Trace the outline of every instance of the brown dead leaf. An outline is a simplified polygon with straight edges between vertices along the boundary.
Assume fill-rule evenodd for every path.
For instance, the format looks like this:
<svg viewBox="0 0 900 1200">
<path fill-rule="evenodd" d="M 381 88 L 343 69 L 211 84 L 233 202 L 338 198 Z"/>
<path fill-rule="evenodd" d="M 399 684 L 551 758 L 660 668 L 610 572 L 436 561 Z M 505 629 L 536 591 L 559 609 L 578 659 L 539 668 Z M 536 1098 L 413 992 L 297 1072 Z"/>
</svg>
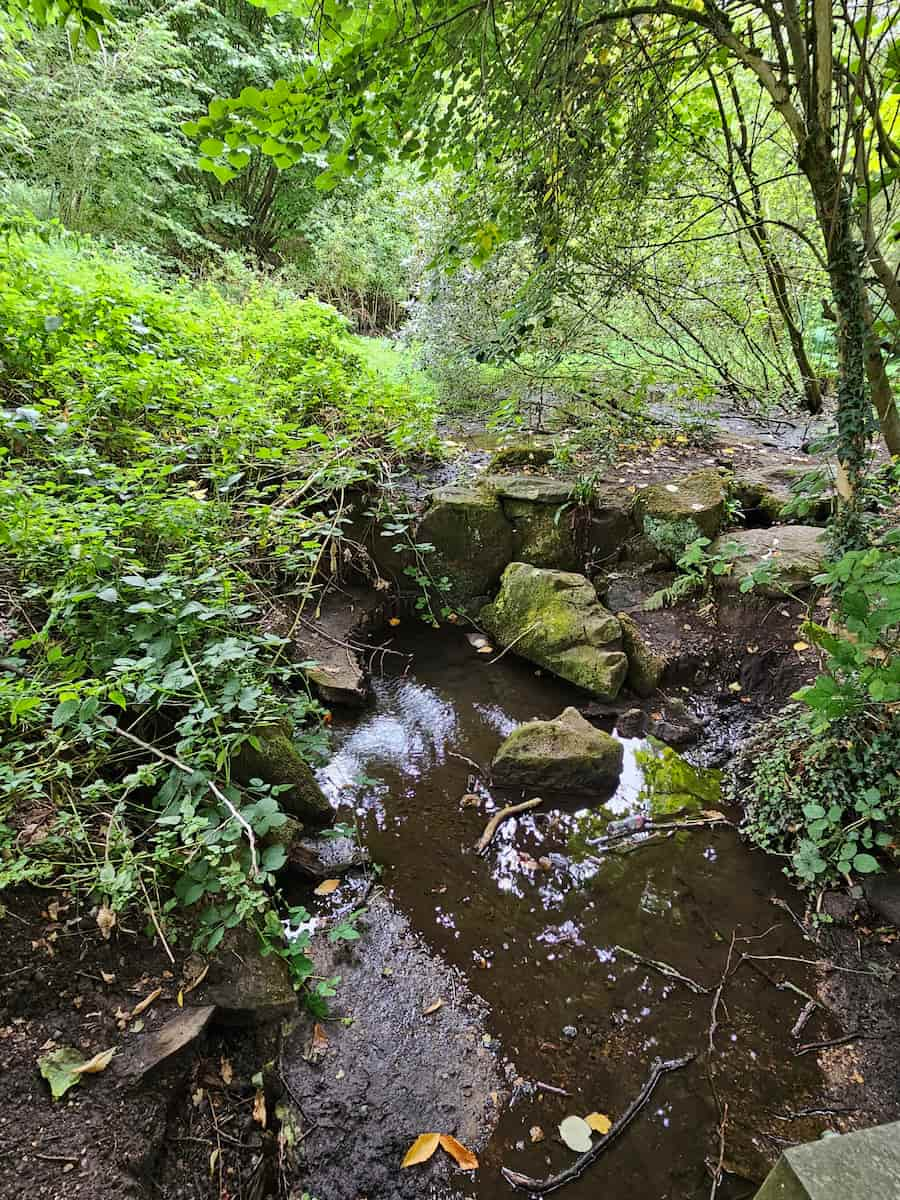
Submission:
<svg viewBox="0 0 900 1200">
<path fill-rule="evenodd" d="M 608 1133 L 612 1125 L 610 1118 L 604 1114 L 596 1112 L 592 1112 L 584 1118 L 585 1122 L 589 1125 L 592 1130 L 602 1135 Z"/>
<path fill-rule="evenodd" d="M 72 1073 L 78 1075 L 99 1073 L 106 1069 L 115 1053 L 115 1047 L 112 1047 L 107 1050 L 97 1053 L 90 1059 L 77 1067 L 73 1068 Z"/>
<path fill-rule="evenodd" d="M 314 889 L 314 894 L 318 896 L 327 896 L 334 892 L 340 884 L 340 879 L 326 879 Z"/>
<path fill-rule="evenodd" d="M 433 1002 L 423 1010 L 423 1015 L 430 1015 L 438 1011 L 444 1004 L 444 1000 L 440 998 Z"/>
<path fill-rule="evenodd" d="M 234 1074 L 232 1065 L 229 1059 L 222 1057 L 220 1061 L 220 1075 L 223 1083 L 228 1086 L 232 1083 Z"/>
<path fill-rule="evenodd" d="M 162 987 L 157 987 L 146 997 L 135 1005 L 131 1012 L 130 1016 L 132 1019 L 146 1010 L 162 993 Z"/>
<path fill-rule="evenodd" d="M 182 995 L 187 995 L 197 987 L 205 978 L 209 970 L 209 964 L 206 964 L 203 968 L 182 990 Z"/>
<path fill-rule="evenodd" d="M 109 940 L 113 929 L 117 922 L 116 913 L 105 905 L 103 905 L 98 909 L 96 920 L 102 936 L 105 940 Z"/>
<path fill-rule="evenodd" d="M 401 1168 L 405 1168 L 423 1163 L 430 1159 L 436 1150 L 440 1140 L 440 1135 L 436 1133 L 425 1133 L 419 1135 L 407 1152 L 401 1164 Z"/>
<path fill-rule="evenodd" d="M 115 982 L 116 977 L 115 973 L 107 972 L 101 969 L 100 973 L 104 983 L 111 984 Z"/>
<path fill-rule="evenodd" d="M 440 1134 L 439 1141 L 441 1146 L 454 1160 L 462 1170 L 476 1170 L 479 1165 L 477 1157 L 466 1147 L 450 1134 Z"/>
<path fill-rule="evenodd" d="M 532 1143 L 538 1143 L 544 1140 L 545 1135 L 541 1127 L 537 1125 L 530 1127 L 529 1135 Z"/>
<path fill-rule="evenodd" d="M 263 1089 L 258 1089 L 255 1094 L 252 1113 L 253 1121 L 259 1124 L 262 1128 L 266 1128 L 267 1115 L 266 1109 L 265 1095 Z"/>
</svg>

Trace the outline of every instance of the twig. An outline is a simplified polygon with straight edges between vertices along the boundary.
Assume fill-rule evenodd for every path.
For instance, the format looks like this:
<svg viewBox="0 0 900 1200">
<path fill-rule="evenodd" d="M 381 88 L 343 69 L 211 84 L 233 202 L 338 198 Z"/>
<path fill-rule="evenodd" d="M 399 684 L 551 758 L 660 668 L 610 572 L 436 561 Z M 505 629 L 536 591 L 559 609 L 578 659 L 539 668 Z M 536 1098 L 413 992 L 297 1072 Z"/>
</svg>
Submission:
<svg viewBox="0 0 900 1200">
<path fill-rule="evenodd" d="M 718 1021 L 717 1017 L 719 1004 L 724 986 L 729 976 L 737 932 L 733 930 L 725 967 L 719 983 L 715 991 L 711 1007 L 711 1017 L 708 1035 L 708 1048 L 711 1055 L 715 1049 L 714 1042 L 715 1033 L 718 1027 Z M 712 1192 L 712 1200 L 714 1200 L 715 1192 Z M 727 1103 L 725 1109 L 727 1115 Z M 716 1181 L 716 1189 L 719 1181 Z"/>
<path fill-rule="evenodd" d="M 259 873 L 255 837 L 251 826 L 212 780 L 207 780 L 207 786 L 216 798 L 224 805 L 245 831 L 250 849 L 252 873 L 255 880 Z M 161 760 L 169 763 L 186 775 L 195 775 L 195 770 L 175 757 L 159 749 L 116 724 L 112 729 L 120 736 L 132 742 Z"/>
<path fill-rule="evenodd" d="M 664 976 L 681 983 L 694 993 L 700 995 L 706 995 L 710 993 L 711 989 L 700 984 L 684 975 L 669 964 L 659 960 L 655 960 L 644 957 L 620 945 L 613 946 L 615 952 L 623 954 L 634 961 L 657 971 Z"/>
<path fill-rule="evenodd" d="M 547 1092 L 564 1096 L 569 1096 L 571 1093 L 562 1088 L 539 1081 L 534 1081 L 534 1085 L 535 1087 Z"/>
<path fill-rule="evenodd" d="M 503 808 L 489 820 L 476 846 L 477 854 L 483 854 L 486 850 L 494 836 L 498 827 L 505 821 L 512 816 L 535 807 L 543 803 L 543 798 L 537 797 L 536 798 Z"/>
<path fill-rule="evenodd" d="M 709 1200 L 716 1200 L 723 1173 L 723 1168 L 725 1153 L 725 1137 L 728 1114 L 728 1103 L 725 1101 L 718 1128 L 719 1142 L 719 1154 L 717 1164 L 713 1174 L 712 1182 L 709 1196 Z"/>
<path fill-rule="evenodd" d="M 791 1037 L 798 1039 L 806 1025 L 818 1006 L 818 1002 L 812 999 L 810 999 L 801 1011 L 794 1025 L 791 1030 Z"/>
<path fill-rule="evenodd" d="M 803 922 L 794 912 L 788 903 L 779 897 L 775 896 L 770 896 L 770 903 L 786 912 L 791 918 L 806 940 L 811 942 L 816 940 L 810 934 Z"/>
<path fill-rule="evenodd" d="M 137 877 L 146 901 L 148 910 L 153 925 L 159 937 L 163 947 L 171 963 L 175 965 L 175 958 L 159 923 L 151 901 L 142 877 L 138 871 Z"/>
<path fill-rule="evenodd" d="M 813 960 L 804 958 L 781 955 L 748 955 L 744 954 L 741 959 L 749 961 L 753 960 L 764 961 L 786 961 L 816 967 L 822 970 L 863 975 L 870 975 L 878 978 L 878 972 L 872 971 L 842 967 L 828 960 Z"/>
<path fill-rule="evenodd" d="M 857 1040 L 868 1039 L 875 1039 L 876 1035 L 868 1035 L 860 1031 L 856 1031 L 837 1038 L 816 1042 L 808 1043 L 800 1046 L 793 1053 L 794 1057 L 798 1057 L 815 1050 L 824 1049 L 841 1045 Z"/>
<path fill-rule="evenodd" d="M 529 626 L 518 635 L 498 654 L 488 662 L 488 665 L 492 665 L 501 660 L 509 650 L 539 626 L 540 622 L 536 621 Z"/>
<path fill-rule="evenodd" d="M 41 1153 L 34 1153 L 30 1156 L 42 1161 L 79 1164 L 80 1159 L 76 1157 L 57 1155 L 49 1155 Z"/>
<path fill-rule="evenodd" d="M 541 1180 L 535 1179 L 506 1168 L 501 1168 L 502 1175 L 510 1185 L 537 1195 L 545 1195 L 581 1178 L 587 1169 L 606 1151 L 611 1144 L 627 1127 L 649 1100 L 655 1088 L 664 1074 L 684 1067 L 696 1057 L 692 1054 L 681 1058 L 669 1060 L 655 1060 L 650 1075 L 637 1096 L 605 1135 L 569 1167 L 560 1173 Z"/>
<path fill-rule="evenodd" d="M 481 777 L 485 777 L 487 773 L 483 767 L 474 760 L 465 755 L 452 750 L 445 751 L 449 757 L 452 757 L 464 762 L 473 768 Z"/>
</svg>

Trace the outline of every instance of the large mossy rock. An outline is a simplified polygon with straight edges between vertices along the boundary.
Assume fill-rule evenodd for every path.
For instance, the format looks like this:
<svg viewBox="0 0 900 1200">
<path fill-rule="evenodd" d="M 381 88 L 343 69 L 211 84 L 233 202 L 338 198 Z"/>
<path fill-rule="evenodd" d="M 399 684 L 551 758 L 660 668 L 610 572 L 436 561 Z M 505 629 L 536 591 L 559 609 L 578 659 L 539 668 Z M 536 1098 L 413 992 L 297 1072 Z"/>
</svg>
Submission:
<svg viewBox="0 0 900 1200">
<path fill-rule="evenodd" d="M 772 573 L 772 578 L 760 583 L 753 589 L 755 593 L 769 596 L 808 589 L 813 578 L 824 569 L 827 549 L 823 530 L 819 527 L 791 525 L 762 529 L 740 530 L 723 535 L 714 542 L 711 553 L 734 554 L 732 572 L 717 577 L 717 585 L 725 591 L 737 591 L 745 578 L 760 568 L 765 568 Z"/>
<path fill-rule="evenodd" d="M 538 476 L 509 475 L 485 477 L 484 484 L 499 496 L 504 513 L 513 530 L 515 559 L 540 567 L 575 571 L 581 566 L 569 502 L 571 485 L 563 481 Z"/>
<path fill-rule="evenodd" d="M 440 595 L 454 607 L 465 608 L 478 598 L 483 598 L 493 590 L 504 568 L 514 555 L 513 529 L 506 518 L 497 495 L 488 488 L 452 485 L 438 489 L 431 494 L 429 506 L 419 523 L 416 533 L 416 543 L 431 544 L 435 549 L 425 556 L 425 564 L 434 580 L 447 579 L 450 587 Z"/>
<path fill-rule="evenodd" d="M 698 536 L 715 537 L 721 527 L 724 515 L 726 494 L 723 481 L 717 470 L 710 468 L 697 471 L 674 482 L 653 484 L 641 489 L 635 497 L 635 512 L 642 531 L 671 561 L 676 561 L 684 547 Z"/>
<path fill-rule="evenodd" d="M 498 446 L 489 463 L 489 470 L 500 470 L 513 467 L 546 465 L 553 457 L 555 452 L 553 441 L 545 437 L 522 435 L 506 439 L 503 445 Z"/>
<path fill-rule="evenodd" d="M 759 520 L 777 523 L 795 520 L 802 524 L 801 518 L 789 516 L 786 512 L 787 506 L 796 500 L 795 490 L 801 479 L 811 471 L 813 464 L 809 467 L 787 464 L 774 464 L 735 475 L 731 482 L 731 491 L 739 502 L 752 523 Z M 828 487 L 823 494 L 810 496 L 806 503 L 808 509 L 806 521 L 824 522 L 828 519 L 834 502 L 832 488 Z"/>
<path fill-rule="evenodd" d="M 245 784 L 255 777 L 272 786 L 285 786 L 286 790 L 278 793 L 277 799 L 282 810 L 291 816 L 314 825 L 332 824 L 334 820 L 334 811 L 316 779 L 312 769 L 301 756 L 285 729 L 278 725 L 255 730 L 254 736 L 259 748 L 245 742 L 232 764 L 232 772 L 238 781 Z"/>
<path fill-rule="evenodd" d="M 635 621 L 628 615 L 620 612 L 616 615 L 622 629 L 623 645 L 628 658 L 628 670 L 626 681 L 628 688 L 640 697 L 645 698 L 650 696 L 658 689 L 667 665 L 665 656 L 654 651 L 644 639 Z"/>
<path fill-rule="evenodd" d="M 572 573 L 541 569 L 522 562 L 513 562 L 504 571 L 499 592 L 494 602 L 481 609 L 480 621 L 500 645 L 509 646 L 515 643 L 515 652 L 603 700 L 615 699 L 624 681 L 629 666 L 621 644 L 622 631 L 618 620 L 599 603 L 594 588 L 585 577 Z"/>
<path fill-rule="evenodd" d="M 623 764 L 623 746 L 615 738 L 594 728 L 576 709 L 570 707 L 554 720 L 529 722 L 516 728 L 502 744 L 491 763 L 494 783 L 501 787 L 526 788 L 536 793 L 543 792 L 608 799 L 616 788 Z"/>
</svg>

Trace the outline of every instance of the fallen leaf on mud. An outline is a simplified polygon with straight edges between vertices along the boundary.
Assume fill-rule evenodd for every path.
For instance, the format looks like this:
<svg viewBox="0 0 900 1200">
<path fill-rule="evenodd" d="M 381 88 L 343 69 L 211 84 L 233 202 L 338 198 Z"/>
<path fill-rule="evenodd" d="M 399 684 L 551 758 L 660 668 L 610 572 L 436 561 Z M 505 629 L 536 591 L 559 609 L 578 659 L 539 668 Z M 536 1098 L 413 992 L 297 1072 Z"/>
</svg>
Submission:
<svg viewBox="0 0 900 1200">
<path fill-rule="evenodd" d="M 59 901 L 53 901 L 47 905 L 47 915 L 50 920 L 54 922 L 58 921 L 60 906 Z"/>
<path fill-rule="evenodd" d="M 426 1133 L 419 1135 L 407 1152 L 401 1164 L 401 1168 L 405 1168 L 423 1163 L 432 1157 L 438 1146 L 440 1139 L 440 1135 L 436 1133 Z"/>
<path fill-rule="evenodd" d="M 132 1019 L 144 1012 L 162 993 L 162 988 L 158 987 L 146 997 L 135 1005 L 130 1014 Z"/>
<path fill-rule="evenodd" d="M 101 969 L 100 973 L 104 983 L 111 984 L 115 981 L 116 977 L 115 973 L 107 972 Z"/>
<path fill-rule="evenodd" d="M 219 1157 L 220 1153 L 218 1148 L 214 1148 L 210 1155 L 209 1164 L 210 1176 L 214 1173 Z"/>
<path fill-rule="evenodd" d="M 327 896 L 334 892 L 340 884 L 340 879 L 326 879 L 314 889 L 314 894 L 318 896 Z"/>
<path fill-rule="evenodd" d="M 203 1101 L 205 1093 L 203 1088 L 201 1087 L 193 1091 L 191 1095 L 192 1104 L 195 1108 L 199 1108 Z"/>
<path fill-rule="evenodd" d="M 478 794 L 472 793 L 466 793 L 461 798 L 460 803 L 460 807 L 464 808 L 477 806 L 481 803 L 481 798 Z"/>
<path fill-rule="evenodd" d="M 116 924 L 117 920 L 115 912 L 103 904 L 97 911 L 96 921 L 104 940 L 110 940 L 111 933 Z"/>
<path fill-rule="evenodd" d="M 585 1117 L 585 1123 L 594 1131 L 601 1134 L 607 1134 L 611 1128 L 612 1123 L 609 1117 L 604 1114 L 593 1112 Z"/>
<path fill-rule="evenodd" d="M 106 1069 L 115 1053 L 115 1046 L 104 1051 L 99 1052 L 90 1059 L 79 1066 L 73 1068 L 73 1072 L 77 1075 L 94 1074 L 99 1073 Z"/>
<path fill-rule="evenodd" d="M 742 690 L 742 686 L 739 682 L 735 681 L 728 685 L 728 690 L 732 692 L 738 693 Z"/>
<path fill-rule="evenodd" d="M 318 1062 L 326 1053 L 329 1043 L 326 1033 L 322 1025 L 316 1022 L 309 1040 L 304 1050 L 304 1059 L 309 1062 Z"/>
<path fill-rule="evenodd" d="M 266 1127 L 267 1118 L 265 1096 L 264 1091 L 260 1089 L 255 1094 L 252 1113 L 253 1121 L 259 1124 L 262 1128 Z"/>
<path fill-rule="evenodd" d="M 59 1100 L 68 1090 L 79 1082 L 80 1076 L 76 1069 L 82 1065 L 83 1057 L 75 1047 L 61 1047 L 37 1060 L 41 1076 L 49 1083 L 53 1100 Z"/>
<path fill-rule="evenodd" d="M 487 644 L 478 648 L 477 653 L 482 655 L 493 654 L 494 652 L 494 648 L 491 644 Z"/>
<path fill-rule="evenodd" d="M 537 1143 L 543 1141 L 545 1136 L 541 1127 L 537 1125 L 530 1127 L 529 1135 L 532 1143 Z"/>
<path fill-rule="evenodd" d="M 793 649 L 798 652 L 804 651 L 810 648 L 808 643 L 804 641 L 798 641 L 793 644 Z"/>
<path fill-rule="evenodd" d="M 430 1015 L 438 1011 L 444 1004 L 444 999 L 439 998 L 428 1006 L 423 1011 L 423 1015 Z"/>
<path fill-rule="evenodd" d="M 393 617 L 388 620 L 388 625 L 394 627 L 399 626 L 401 622 L 399 617 Z"/>
<path fill-rule="evenodd" d="M 206 964 L 203 968 L 182 990 L 182 995 L 187 995 L 197 987 L 205 978 L 209 970 L 209 964 Z"/>
<path fill-rule="evenodd" d="M 564 1143 L 572 1150 L 578 1153 L 583 1153 L 591 1149 L 591 1128 L 584 1119 L 578 1116 L 568 1116 L 558 1126 L 560 1135 Z"/>
<path fill-rule="evenodd" d="M 223 1056 L 220 1061 L 220 1076 L 224 1084 L 228 1086 L 232 1083 L 234 1074 L 231 1062 Z"/>
<path fill-rule="evenodd" d="M 476 1170 L 479 1165 L 477 1157 L 466 1147 L 451 1135 L 441 1134 L 439 1138 L 440 1145 L 444 1151 L 450 1155 L 462 1170 Z"/>
</svg>

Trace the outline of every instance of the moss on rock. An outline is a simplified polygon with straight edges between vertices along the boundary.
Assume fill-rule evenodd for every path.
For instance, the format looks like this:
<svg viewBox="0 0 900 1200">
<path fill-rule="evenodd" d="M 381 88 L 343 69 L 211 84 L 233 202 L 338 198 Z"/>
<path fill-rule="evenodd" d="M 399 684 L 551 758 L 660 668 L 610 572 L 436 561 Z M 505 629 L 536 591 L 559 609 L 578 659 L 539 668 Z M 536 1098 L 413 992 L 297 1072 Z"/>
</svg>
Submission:
<svg viewBox="0 0 900 1200">
<path fill-rule="evenodd" d="M 635 511 L 644 533 L 652 537 L 658 548 L 665 549 L 672 558 L 670 547 L 661 544 L 665 535 L 660 532 L 660 527 L 679 526 L 678 541 L 686 544 L 692 540 L 691 533 L 696 528 L 696 536 L 716 537 L 723 521 L 726 495 L 722 478 L 714 468 L 697 471 L 673 483 L 652 484 L 640 490 L 635 499 Z"/>
<path fill-rule="evenodd" d="M 463 608 L 492 591 L 514 551 L 513 532 L 495 493 L 487 488 L 455 486 L 439 488 L 431 495 L 429 507 L 419 523 L 416 533 L 416 542 L 433 545 L 434 550 L 425 556 L 425 565 L 435 581 L 446 578 L 450 586 L 442 595 L 454 606 Z"/>
<path fill-rule="evenodd" d="M 608 799 L 617 785 L 623 762 L 623 745 L 608 734 L 596 729 L 575 709 L 570 707 L 554 720 L 529 722 L 518 727 L 501 745 L 492 763 L 493 779 L 498 786 L 527 788 L 533 791 L 585 795 L 599 800 Z"/>
<path fill-rule="evenodd" d="M 489 470 L 497 470 L 519 466 L 535 466 L 544 465 L 552 459 L 555 451 L 551 441 L 534 437 L 521 436 L 515 439 L 510 439 L 496 450 L 489 463 Z"/>
<path fill-rule="evenodd" d="M 232 772 L 238 781 L 245 784 L 255 777 L 272 786 L 285 786 L 286 790 L 279 792 L 277 798 L 280 806 L 288 815 L 315 825 L 331 824 L 334 820 L 334 811 L 319 785 L 311 768 L 301 756 L 286 730 L 281 726 L 271 726 L 253 731 L 259 749 L 246 741 L 232 763 Z"/>
<path fill-rule="evenodd" d="M 510 563 L 503 574 L 500 590 L 494 602 L 481 610 L 480 621 L 501 645 L 508 646 L 515 642 L 515 652 L 604 700 L 614 699 L 624 682 L 628 664 L 621 642 L 622 633 L 619 621 L 599 603 L 593 586 L 581 575 L 537 568 L 525 563 Z"/>
<path fill-rule="evenodd" d="M 649 697 L 658 689 L 667 664 L 666 658 L 650 649 L 633 618 L 623 613 L 616 614 L 622 630 L 622 641 L 628 660 L 627 686 L 637 695 L 643 698 Z"/>
</svg>

